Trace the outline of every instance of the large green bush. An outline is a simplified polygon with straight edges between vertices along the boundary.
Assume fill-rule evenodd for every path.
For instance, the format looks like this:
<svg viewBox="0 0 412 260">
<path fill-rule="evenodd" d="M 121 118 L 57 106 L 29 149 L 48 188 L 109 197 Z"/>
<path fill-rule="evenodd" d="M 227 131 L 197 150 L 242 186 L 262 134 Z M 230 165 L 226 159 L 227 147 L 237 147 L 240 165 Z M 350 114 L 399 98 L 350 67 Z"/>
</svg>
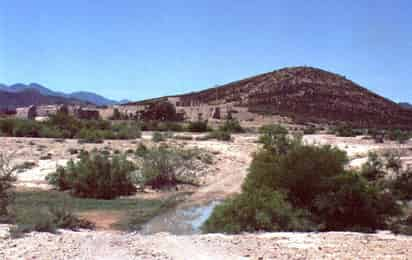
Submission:
<svg viewBox="0 0 412 260">
<path fill-rule="evenodd" d="M 82 153 L 79 162 L 69 161 L 67 167 L 59 167 L 56 172 L 47 176 L 48 182 L 61 190 L 69 190 L 74 196 L 81 197 L 107 199 L 112 199 L 124 195 L 130 195 L 134 193 L 136 189 L 133 183 L 132 173 L 135 169 L 135 165 L 123 156 L 115 156 L 111 159 L 106 155 L 96 152 L 90 153 Z"/>
<path fill-rule="evenodd" d="M 272 190 L 268 191 L 262 190 L 257 190 L 254 192 L 245 192 L 232 198 L 227 200 L 215 208 L 210 218 L 205 223 L 202 228 L 204 232 L 217 232 L 234 233 L 260 231 L 307 231 L 311 230 L 311 223 L 305 218 L 306 212 L 301 210 L 296 210 L 290 203 L 286 201 L 283 193 Z"/>
<path fill-rule="evenodd" d="M 216 208 L 210 219 L 205 223 L 205 230 L 209 232 L 235 232 L 261 230 L 267 231 L 336 230 L 340 231 L 344 230 L 371 231 L 387 227 L 392 217 L 398 216 L 402 213 L 400 207 L 396 202 L 396 198 L 390 193 L 382 189 L 374 182 L 370 182 L 359 173 L 346 170 L 348 159 L 345 152 L 330 146 L 314 146 L 304 145 L 299 141 L 290 137 L 285 129 L 278 126 L 271 126 L 263 129 L 261 139 L 264 144 L 264 148 L 255 154 L 248 174 L 242 188 L 242 193 L 233 199 Z"/>
</svg>

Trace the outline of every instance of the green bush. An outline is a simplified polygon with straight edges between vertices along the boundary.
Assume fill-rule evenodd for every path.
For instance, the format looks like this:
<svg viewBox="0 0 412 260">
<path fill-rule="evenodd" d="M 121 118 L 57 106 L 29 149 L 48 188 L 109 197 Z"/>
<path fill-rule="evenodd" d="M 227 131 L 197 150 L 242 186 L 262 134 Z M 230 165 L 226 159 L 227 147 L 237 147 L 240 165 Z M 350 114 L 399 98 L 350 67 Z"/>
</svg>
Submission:
<svg viewBox="0 0 412 260">
<path fill-rule="evenodd" d="M 392 191 L 399 199 L 404 200 L 412 200 L 412 172 L 411 170 L 407 170 L 402 172 L 392 181 L 390 187 Z"/>
<path fill-rule="evenodd" d="M 0 223 L 9 222 L 12 220 L 12 213 L 10 207 L 14 200 L 13 183 L 17 180 L 14 174 L 15 168 L 11 167 L 10 162 L 10 158 L 4 154 L 0 154 Z"/>
<path fill-rule="evenodd" d="M 26 120 L 21 120 L 17 121 L 13 130 L 13 136 L 18 137 L 40 137 L 40 131 L 41 127 L 40 123 L 34 122 L 36 121 Z"/>
<path fill-rule="evenodd" d="M 195 121 L 193 122 L 189 122 L 187 126 L 187 130 L 190 132 L 207 132 L 208 130 L 208 122 L 206 121 Z"/>
<path fill-rule="evenodd" d="M 243 193 L 227 200 L 215 208 L 210 218 L 204 224 L 202 228 L 204 232 L 215 233 L 232 233 L 262 231 L 269 231 L 273 232 L 280 231 L 311 231 L 311 224 L 305 218 L 305 212 L 294 209 L 285 199 L 282 193 L 275 191 L 268 191 L 256 190 L 256 192 L 250 193 Z"/>
<path fill-rule="evenodd" d="M 166 137 L 160 132 L 154 132 L 152 136 L 152 141 L 155 142 L 161 142 L 166 140 Z"/>
<path fill-rule="evenodd" d="M 138 124 L 134 124 L 122 123 L 123 124 L 114 125 L 111 130 L 113 130 L 109 132 L 113 133 L 112 139 L 120 139 L 124 140 L 131 139 L 141 138 L 141 132 L 140 127 Z"/>
<path fill-rule="evenodd" d="M 339 137 L 354 137 L 360 134 L 356 131 L 350 126 L 345 124 L 340 124 L 333 129 L 333 133 L 337 135 Z"/>
<path fill-rule="evenodd" d="M 292 138 L 289 134 L 288 130 L 284 127 L 280 125 L 264 125 L 259 130 L 260 133 L 259 142 L 263 144 L 263 148 L 266 150 L 271 151 L 276 154 L 285 154 L 292 146 L 300 145 L 301 141 L 301 136 L 296 136 Z"/>
<path fill-rule="evenodd" d="M 135 168 L 134 164 L 130 162 L 123 156 L 114 156 L 111 160 L 107 156 L 97 152 L 90 154 L 82 153 L 79 162 L 69 161 L 67 167 L 59 167 L 55 173 L 49 174 L 46 178 L 50 184 L 54 185 L 60 190 L 70 190 L 73 195 L 79 197 L 107 199 L 112 199 L 120 196 L 133 194 L 136 190 L 131 175 Z"/>
<path fill-rule="evenodd" d="M 272 231 L 332 230 L 371 231 L 388 227 L 389 220 L 402 214 L 400 207 L 391 193 L 384 190 L 373 182 L 368 182 L 360 173 L 347 171 L 345 167 L 348 161 L 346 153 L 330 146 L 309 146 L 288 137 L 286 130 L 278 126 L 270 126 L 262 131 L 262 138 L 265 148 L 255 154 L 243 186 L 241 195 L 225 203 L 216 209 L 205 225 L 205 230 L 216 232 L 221 231 L 230 232 L 253 231 L 257 230 Z"/>
<path fill-rule="evenodd" d="M 389 132 L 388 135 L 389 140 L 396 141 L 400 144 L 404 144 L 406 142 L 412 137 L 410 132 L 404 131 L 397 129 Z"/>
<path fill-rule="evenodd" d="M 370 152 L 368 155 L 368 160 L 362 167 L 361 172 L 364 177 L 368 180 L 371 181 L 376 181 L 383 178 L 385 174 L 384 165 L 384 163 L 375 152 Z"/>
<path fill-rule="evenodd" d="M 143 163 L 140 177 L 138 181 L 142 186 L 149 186 L 154 189 L 160 189 L 174 186 L 180 183 L 192 184 L 195 182 L 189 178 L 191 177 L 184 175 L 184 171 L 192 168 L 192 161 L 194 154 L 183 150 L 170 148 L 163 146 L 155 147 L 146 151 L 143 158 Z"/>
<path fill-rule="evenodd" d="M 144 157 L 147 153 L 148 152 L 148 148 L 142 143 L 140 143 L 137 148 L 135 153 L 136 155 L 136 156 L 140 157 Z"/>
<path fill-rule="evenodd" d="M 72 209 L 66 205 L 56 207 L 45 207 L 28 209 L 18 212 L 16 219 L 16 225 L 10 229 L 10 233 L 12 238 L 18 238 L 22 236 L 26 233 L 29 233 L 35 231 L 39 232 L 43 232 L 56 233 L 57 229 L 64 229 L 77 230 L 82 228 L 85 229 L 94 229 L 94 224 L 86 220 L 81 219 L 74 215 Z"/>
<path fill-rule="evenodd" d="M 85 129 L 81 129 L 79 133 L 77 134 L 76 138 L 78 138 L 80 143 L 103 143 L 104 141 L 104 133 L 100 130 L 92 130 L 84 128 Z"/>
<path fill-rule="evenodd" d="M 236 119 L 229 119 L 224 122 L 224 123 L 219 129 L 220 131 L 232 133 L 241 133 L 245 132 L 243 128 L 241 127 L 240 122 Z"/>
</svg>

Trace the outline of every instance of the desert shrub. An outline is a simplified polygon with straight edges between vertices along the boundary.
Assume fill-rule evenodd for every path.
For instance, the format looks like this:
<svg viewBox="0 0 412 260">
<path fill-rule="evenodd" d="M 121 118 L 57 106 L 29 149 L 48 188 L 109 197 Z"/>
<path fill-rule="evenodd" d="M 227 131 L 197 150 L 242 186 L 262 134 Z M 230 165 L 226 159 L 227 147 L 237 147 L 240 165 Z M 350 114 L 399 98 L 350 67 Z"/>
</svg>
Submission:
<svg viewBox="0 0 412 260">
<path fill-rule="evenodd" d="M 142 143 L 139 143 L 138 147 L 137 147 L 135 152 L 136 156 L 140 157 L 144 157 L 147 153 L 148 152 L 148 148 Z"/>
<path fill-rule="evenodd" d="M 0 132 L 1 132 L 6 135 L 11 136 L 12 136 L 14 128 L 15 128 L 16 120 L 14 119 L 3 119 L 1 120 L 0 121 Z"/>
<path fill-rule="evenodd" d="M 300 145 L 301 141 L 301 137 L 297 136 L 291 137 L 289 134 L 288 130 L 284 127 L 280 125 L 264 125 L 259 130 L 260 134 L 259 138 L 259 142 L 263 144 L 263 148 L 266 150 L 271 151 L 277 154 L 285 154 L 292 146 Z"/>
<path fill-rule="evenodd" d="M 224 122 L 224 123 L 219 129 L 220 131 L 232 133 L 243 133 L 245 130 L 241 127 L 240 122 L 236 119 L 229 119 Z"/>
<path fill-rule="evenodd" d="M 346 124 L 340 124 L 333 129 L 333 133 L 337 135 L 339 137 L 354 137 L 360 134 L 356 131 L 350 126 Z"/>
<path fill-rule="evenodd" d="M 219 130 L 215 130 L 211 132 L 206 136 L 206 140 L 211 139 L 216 139 L 220 141 L 231 141 L 231 133 L 226 131 Z"/>
<path fill-rule="evenodd" d="M 132 124 L 124 123 L 122 124 L 118 124 L 113 126 L 112 129 L 113 135 L 113 139 L 121 139 L 125 140 L 128 139 L 132 139 L 141 138 L 141 133 L 140 126 L 137 124 Z"/>
<path fill-rule="evenodd" d="M 208 130 L 208 122 L 206 121 L 196 121 L 192 122 L 189 122 L 186 128 L 190 132 L 207 132 Z"/>
<path fill-rule="evenodd" d="M 181 140 L 186 140 L 188 141 L 193 140 L 193 137 L 190 135 L 176 135 L 175 134 L 174 139 Z"/>
<path fill-rule="evenodd" d="M 399 129 L 397 129 L 389 131 L 388 136 L 389 140 L 396 141 L 400 144 L 404 144 L 406 142 L 412 137 L 410 133 L 406 131 L 403 131 Z"/>
<path fill-rule="evenodd" d="M 29 233 L 35 231 L 39 232 L 43 232 L 56 233 L 57 229 L 64 229 L 77 230 L 81 228 L 86 229 L 94 229 L 94 224 L 86 220 L 81 219 L 74 215 L 72 209 L 68 205 L 64 204 L 62 206 L 46 207 L 27 209 L 20 211 L 16 216 L 16 225 L 10 229 L 10 233 L 13 238 L 17 238 L 23 236 L 25 233 Z"/>
<path fill-rule="evenodd" d="M 389 220 L 393 217 L 397 217 L 402 213 L 400 207 L 396 202 L 396 198 L 373 183 L 368 181 L 360 173 L 347 171 L 345 167 L 348 161 L 346 153 L 336 148 L 329 146 L 312 146 L 294 143 L 287 139 L 284 129 L 270 127 L 270 137 L 267 148 L 257 152 L 254 156 L 248 174 L 242 187 L 242 193 L 235 200 L 227 202 L 222 208 L 218 207 L 206 225 L 206 230 L 217 231 L 221 229 L 232 232 L 259 230 L 272 231 L 274 227 L 284 231 L 293 230 L 343 230 L 372 231 L 382 228 L 386 228 Z M 270 198 L 274 192 L 282 194 L 285 203 L 281 203 L 279 197 L 275 201 L 280 204 L 276 210 L 270 211 L 266 205 L 253 197 L 257 194 L 262 198 Z M 277 210 L 288 213 L 286 220 L 279 217 Z M 257 216 L 263 216 L 265 226 L 257 221 Z M 250 221 L 249 226 L 246 221 Z M 263 202 L 271 201 L 268 199 Z"/>
<path fill-rule="evenodd" d="M 80 130 L 76 137 L 78 138 L 80 143 L 103 143 L 104 139 L 104 135 L 102 131 L 98 130 L 93 130 L 84 128 Z"/>
<path fill-rule="evenodd" d="M 10 164 L 10 158 L 4 154 L 0 154 L 0 223 L 7 222 L 11 221 L 12 217 L 12 213 L 10 207 L 14 199 L 14 195 L 12 189 L 13 184 L 16 180 L 14 173 L 15 169 Z"/>
<path fill-rule="evenodd" d="M 305 212 L 294 209 L 285 199 L 284 195 L 280 192 L 276 191 L 267 191 L 257 190 L 253 193 L 243 193 L 227 200 L 215 208 L 210 218 L 205 223 L 202 228 L 204 232 L 208 232 L 212 233 L 217 232 L 233 233 L 261 231 L 306 231 L 311 230 L 309 222 L 304 218 Z"/>
<path fill-rule="evenodd" d="M 138 181 L 141 186 L 149 186 L 155 189 L 167 188 L 175 185 L 181 183 L 193 184 L 193 180 L 191 180 L 189 176 L 185 176 L 185 171 L 192 168 L 192 163 L 193 155 L 190 154 L 181 150 L 160 146 L 148 150 L 143 157 L 143 163 Z"/>
<path fill-rule="evenodd" d="M 41 127 L 40 123 L 34 121 L 28 120 L 17 120 L 13 130 L 13 136 L 18 137 L 40 137 L 40 131 Z"/>
<path fill-rule="evenodd" d="M 326 193 L 317 195 L 314 205 L 314 212 L 318 220 L 323 226 L 323 230 L 343 230 L 371 232 L 381 228 L 386 228 L 388 221 L 394 216 L 401 215 L 402 211 L 396 202 L 396 198 L 390 193 L 386 192 L 381 192 L 378 186 L 369 184 L 362 176 L 355 172 L 347 172 L 333 178 Z"/>
<path fill-rule="evenodd" d="M 312 135 L 316 133 L 316 127 L 312 126 L 307 126 L 309 127 L 305 127 L 303 131 L 303 134 L 306 135 Z"/>
<path fill-rule="evenodd" d="M 152 135 L 152 141 L 155 142 L 161 142 L 166 140 L 165 136 L 160 132 L 154 132 Z"/>
<path fill-rule="evenodd" d="M 392 224 L 390 229 L 393 233 L 405 235 L 412 236 L 412 214 L 410 214 L 405 217 L 401 219 L 400 219 Z"/>
<path fill-rule="evenodd" d="M 376 181 L 384 177 L 385 175 L 384 163 L 381 158 L 379 158 L 378 154 L 374 152 L 370 152 L 368 155 L 368 160 L 362 167 L 361 172 L 362 174 L 367 180 L 372 181 Z"/>
<path fill-rule="evenodd" d="M 396 174 L 399 174 L 402 169 L 402 165 L 400 155 L 400 153 L 395 151 L 389 151 L 384 154 L 384 158 L 386 162 L 385 164 L 385 168 L 388 170 L 390 170 Z"/>
<path fill-rule="evenodd" d="M 66 167 L 59 167 L 55 173 L 49 174 L 46 178 L 50 184 L 54 185 L 60 190 L 69 190 L 74 196 L 81 197 L 107 199 L 112 199 L 120 196 L 133 194 L 136 190 L 131 175 L 135 168 L 134 164 L 130 162 L 123 156 L 115 156 L 111 159 L 104 155 L 95 151 L 91 154 L 82 154 L 79 162 L 69 161 Z"/>
<path fill-rule="evenodd" d="M 400 199 L 403 200 L 412 200 L 412 171 L 409 169 L 399 173 L 391 183 L 390 186 L 391 191 Z"/>
</svg>

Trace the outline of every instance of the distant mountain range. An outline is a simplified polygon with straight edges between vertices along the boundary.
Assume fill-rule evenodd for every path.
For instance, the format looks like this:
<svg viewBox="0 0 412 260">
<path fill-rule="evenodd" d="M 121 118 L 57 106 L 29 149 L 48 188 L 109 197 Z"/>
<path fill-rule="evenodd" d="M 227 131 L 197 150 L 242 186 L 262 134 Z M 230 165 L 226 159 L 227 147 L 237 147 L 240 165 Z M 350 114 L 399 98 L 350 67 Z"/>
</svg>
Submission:
<svg viewBox="0 0 412 260">
<path fill-rule="evenodd" d="M 63 104 L 72 104 L 83 105 L 88 102 L 81 101 L 77 99 L 57 96 L 50 96 L 41 94 L 38 90 L 30 89 L 23 90 L 19 92 L 15 92 L 5 91 L 0 89 L 0 110 L 14 109 L 18 107 L 23 107 L 33 105 L 40 105 Z"/>
<path fill-rule="evenodd" d="M 68 99 L 68 101 L 75 99 L 81 101 L 86 102 L 100 106 L 120 104 L 129 102 L 127 100 L 117 101 L 109 99 L 95 93 L 82 91 L 70 93 L 66 93 L 54 91 L 48 88 L 36 83 L 31 83 L 27 85 L 19 83 L 8 86 L 0 83 L 0 91 L 4 92 L 13 93 L 20 93 L 24 92 L 28 90 L 33 90 L 46 97 L 48 96 L 53 97 L 60 97 Z M 4 108 L 3 100 L 0 100 L 0 101 Z"/>
<path fill-rule="evenodd" d="M 404 108 L 408 109 L 412 109 L 412 104 L 406 102 L 402 102 L 398 104 Z"/>
</svg>

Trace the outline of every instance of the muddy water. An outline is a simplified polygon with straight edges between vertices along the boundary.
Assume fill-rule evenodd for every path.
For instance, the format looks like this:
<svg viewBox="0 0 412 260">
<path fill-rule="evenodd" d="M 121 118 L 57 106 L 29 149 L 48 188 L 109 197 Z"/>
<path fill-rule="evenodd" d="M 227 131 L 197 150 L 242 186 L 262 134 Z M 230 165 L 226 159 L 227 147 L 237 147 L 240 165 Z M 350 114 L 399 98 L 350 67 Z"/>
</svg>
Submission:
<svg viewBox="0 0 412 260">
<path fill-rule="evenodd" d="M 200 229 L 202 225 L 208 218 L 212 214 L 213 210 L 220 202 L 214 201 L 208 204 L 200 206 L 196 206 L 184 208 L 175 208 L 161 215 L 157 216 L 151 220 L 142 227 L 141 234 L 153 234 L 161 232 L 166 232 L 177 235 L 186 235 L 202 233 Z"/>
</svg>

